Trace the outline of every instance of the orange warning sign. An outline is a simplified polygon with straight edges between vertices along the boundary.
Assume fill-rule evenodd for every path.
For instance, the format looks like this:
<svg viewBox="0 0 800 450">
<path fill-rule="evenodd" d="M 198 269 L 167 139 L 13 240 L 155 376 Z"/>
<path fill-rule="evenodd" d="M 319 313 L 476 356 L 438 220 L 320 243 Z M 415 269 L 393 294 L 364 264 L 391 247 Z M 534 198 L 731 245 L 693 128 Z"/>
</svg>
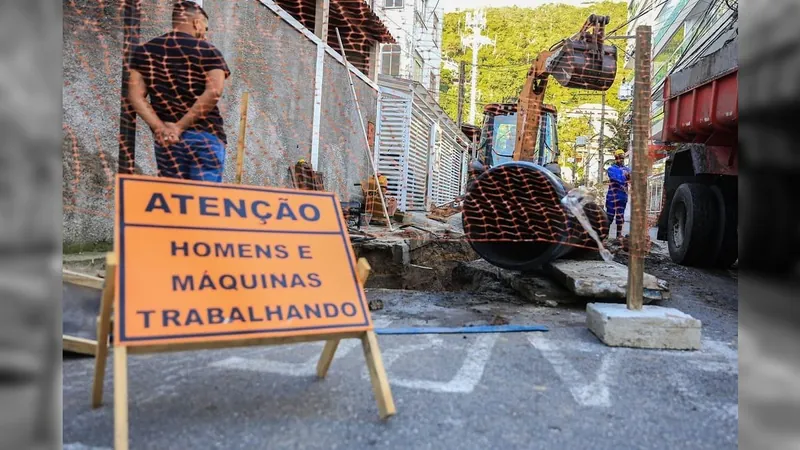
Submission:
<svg viewBox="0 0 800 450">
<path fill-rule="evenodd" d="M 120 175 L 117 180 L 116 251 L 119 257 L 115 315 L 115 345 L 145 345 L 361 331 L 373 329 L 363 290 L 357 279 L 353 254 L 336 195 L 328 193 L 196 182 L 137 176 Z"/>
</svg>

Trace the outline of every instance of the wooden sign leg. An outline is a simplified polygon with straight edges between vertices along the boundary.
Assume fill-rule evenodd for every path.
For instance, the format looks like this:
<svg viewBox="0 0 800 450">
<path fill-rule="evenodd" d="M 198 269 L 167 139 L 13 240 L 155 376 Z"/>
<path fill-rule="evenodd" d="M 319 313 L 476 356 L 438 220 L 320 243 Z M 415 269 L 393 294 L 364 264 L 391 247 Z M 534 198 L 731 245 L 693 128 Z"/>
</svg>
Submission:
<svg viewBox="0 0 800 450">
<path fill-rule="evenodd" d="M 339 344 L 340 340 L 336 339 L 327 341 L 324 348 L 317 366 L 317 376 L 320 378 L 325 378 L 329 369 Z M 368 262 L 365 258 L 360 258 L 357 263 L 356 267 L 358 279 L 362 289 L 369 275 L 371 268 Z"/>
<path fill-rule="evenodd" d="M 317 369 L 317 376 L 320 378 L 325 378 L 339 344 L 340 340 L 336 339 L 337 340 L 330 340 L 326 341 L 324 349 L 318 362 Z"/>
<path fill-rule="evenodd" d="M 396 413 L 395 406 L 379 348 L 376 335 L 373 331 L 368 331 L 363 335 L 361 339 L 365 357 L 369 372 L 371 381 L 378 405 L 380 416 L 382 419 L 386 419 Z"/>
<path fill-rule="evenodd" d="M 106 261 L 105 287 L 103 291 L 97 327 L 97 348 L 95 354 L 95 367 L 91 402 L 93 409 L 102 406 L 103 390 L 103 386 L 106 364 L 108 353 L 110 329 L 111 325 L 111 314 L 113 306 L 115 291 L 115 278 L 117 261 L 115 253 L 108 253 Z"/>
<path fill-rule="evenodd" d="M 128 434 L 128 394 L 127 359 L 127 347 L 118 346 L 114 348 L 114 420 L 115 450 L 128 450 L 129 439 Z"/>
</svg>

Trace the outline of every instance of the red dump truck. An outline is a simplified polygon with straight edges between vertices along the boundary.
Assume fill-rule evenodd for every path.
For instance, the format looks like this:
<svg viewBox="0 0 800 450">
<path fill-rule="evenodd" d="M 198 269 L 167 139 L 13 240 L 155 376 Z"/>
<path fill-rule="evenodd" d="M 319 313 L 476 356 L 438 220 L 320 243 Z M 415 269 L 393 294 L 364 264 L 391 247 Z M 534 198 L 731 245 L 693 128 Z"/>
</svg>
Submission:
<svg viewBox="0 0 800 450">
<path fill-rule="evenodd" d="M 717 51 L 702 58 L 692 65 L 667 76 L 664 89 L 664 119 L 659 139 L 672 147 L 665 165 L 664 180 L 664 202 L 658 221 L 658 240 L 667 240 L 671 259 L 676 263 L 689 266 L 729 268 L 738 260 L 738 176 L 739 154 L 738 131 L 738 48 L 736 40 L 732 40 Z"/>
</svg>

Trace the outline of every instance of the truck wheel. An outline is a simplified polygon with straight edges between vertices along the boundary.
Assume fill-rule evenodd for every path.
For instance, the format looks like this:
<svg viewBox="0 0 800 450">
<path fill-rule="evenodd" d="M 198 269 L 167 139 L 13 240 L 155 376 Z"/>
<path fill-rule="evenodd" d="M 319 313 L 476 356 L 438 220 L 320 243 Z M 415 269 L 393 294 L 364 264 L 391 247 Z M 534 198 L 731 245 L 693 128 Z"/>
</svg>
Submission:
<svg viewBox="0 0 800 450">
<path fill-rule="evenodd" d="M 738 204 L 736 196 L 731 192 L 731 189 L 724 189 L 717 186 L 712 186 L 712 190 L 716 197 L 719 210 L 719 227 L 721 231 L 718 240 L 719 243 L 717 248 L 715 266 L 722 269 L 728 269 L 738 260 Z"/>
<path fill-rule="evenodd" d="M 719 210 L 716 197 L 712 190 L 706 185 L 694 183 L 684 183 L 677 188 L 671 204 L 668 221 L 668 245 L 670 256 L 673 262 L 686 266 L 708 266 L 714 263 L 717 255 L 714 251 L 717 244 L 715 233 L 719 232 Z"/>
</svg>

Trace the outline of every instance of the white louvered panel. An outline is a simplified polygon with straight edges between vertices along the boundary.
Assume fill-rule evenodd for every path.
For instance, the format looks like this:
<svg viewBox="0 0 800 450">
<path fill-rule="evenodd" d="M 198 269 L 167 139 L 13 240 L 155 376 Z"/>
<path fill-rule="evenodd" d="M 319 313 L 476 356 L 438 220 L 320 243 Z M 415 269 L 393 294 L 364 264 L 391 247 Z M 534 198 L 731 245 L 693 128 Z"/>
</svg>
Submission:
<svg viewBox="0 0 800 450">
<path fill-rule="evenodd" d="M 436 162 L 433 168 L 434 176 L 434 183 L 432 187 L 432 200 L 435 205 L 442 205 L 451 202 L 460 195 L 462 186 L 461 177 L 463 162 L 463 154 L 462 149 L 453 138 L 450 134 L 442 133 L 437 141 L 437 155 Z"/>
<path fill-rule="evenodd" d="M 402 195 L 404 173 L 403 169 L 406 140 L 408 132 L 408 121 L 406 111 L 411 101 L 410 97 L 406 98 L 396 96 L 383 92 L 381 97 L 380 112 L 380 119 L 378 127 L 379 143 L 378 161 L 376 162 L 378 172 L 386 177 L 388 181 L 388 190 L 391 195 L 400 199 Z"/>
<path fill-rule="evenodd" d="M 410 135 L 409 160 L 407 177 L 407 199 L 405 207 L 407 211 L 420 211 L 425 210 L 425 200 L 427 184 L 428 164 L 431 121 L 423 114 L 419 111 L 416 105 L 412 105 L 412 113 Z"/>
</svg>

